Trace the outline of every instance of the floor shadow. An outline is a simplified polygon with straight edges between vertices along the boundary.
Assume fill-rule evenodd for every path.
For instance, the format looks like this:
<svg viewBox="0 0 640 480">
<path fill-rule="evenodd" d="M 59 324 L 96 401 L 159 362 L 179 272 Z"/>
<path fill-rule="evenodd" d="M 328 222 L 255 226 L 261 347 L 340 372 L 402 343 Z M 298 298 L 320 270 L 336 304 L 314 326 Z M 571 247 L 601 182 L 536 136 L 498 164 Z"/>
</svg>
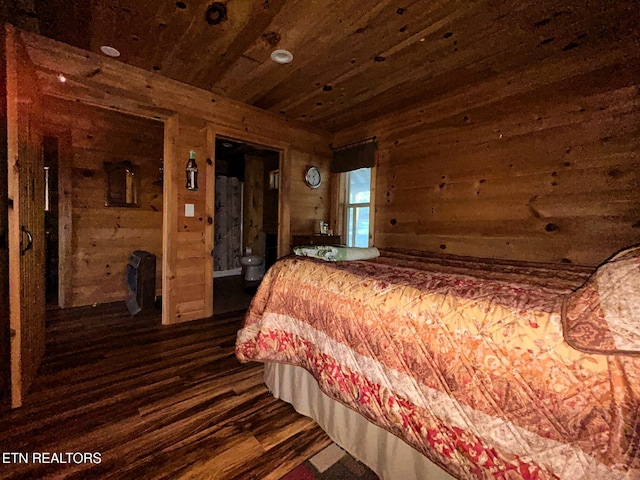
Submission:
<svg viewBox="0 0 640 480">
<path fill-rule="evenodd" d="M 249 306 L 258 286 L 255 282 L 249 283 L 245 282 L 241 275 L 214 278 L 214 315 L 241 310 L 246 310 Z"/>
</svg>

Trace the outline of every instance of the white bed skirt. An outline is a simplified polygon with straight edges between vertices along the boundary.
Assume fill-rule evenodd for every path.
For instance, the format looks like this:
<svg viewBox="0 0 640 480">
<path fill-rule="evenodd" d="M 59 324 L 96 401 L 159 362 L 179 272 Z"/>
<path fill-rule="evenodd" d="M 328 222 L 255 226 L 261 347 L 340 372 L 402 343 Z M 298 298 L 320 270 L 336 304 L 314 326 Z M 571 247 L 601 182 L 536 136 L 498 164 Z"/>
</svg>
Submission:
<svg viewBox="0 0 640 480">
<path fill-rule="evenodd" d="M 293 405 L 296 411 L 315 420 L 334 442 L 370 468 L 383 480 L 455 480 L 452 476 L 394 435 L 366 420 L 363 416 L 325 395 L 319 388 L 315 379 L 303 368 L 279 363 L 267 362 L 265 366 L 265 382 L 274 397 L 281 399 Z"/>
</svg>

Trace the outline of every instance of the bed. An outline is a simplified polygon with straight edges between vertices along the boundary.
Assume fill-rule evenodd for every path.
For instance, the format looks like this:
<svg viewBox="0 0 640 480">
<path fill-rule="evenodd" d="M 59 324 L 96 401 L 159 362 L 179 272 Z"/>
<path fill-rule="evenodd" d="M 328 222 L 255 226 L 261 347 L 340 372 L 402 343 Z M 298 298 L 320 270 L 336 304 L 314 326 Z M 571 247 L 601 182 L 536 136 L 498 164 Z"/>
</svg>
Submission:
<svg viewBox="0 0 640 480">
<path fill-rule="evenodd" d="M 385 479 L 408 478 L 640 479 L 640 261 L 640 247 L 633 247 L 616 255 L 596 269 L 569 265 L 545 265 L 388 250 L 372 260 L 337 262 L 293 256 L 279 260 L 267 273 L 254 298 L 237 338 L 236 355 L 242 361 L 265 361 L 265 380 L 274 395 L 292 403 L 300 412 L 316 419 L 332 438 Z"/>
</svg>

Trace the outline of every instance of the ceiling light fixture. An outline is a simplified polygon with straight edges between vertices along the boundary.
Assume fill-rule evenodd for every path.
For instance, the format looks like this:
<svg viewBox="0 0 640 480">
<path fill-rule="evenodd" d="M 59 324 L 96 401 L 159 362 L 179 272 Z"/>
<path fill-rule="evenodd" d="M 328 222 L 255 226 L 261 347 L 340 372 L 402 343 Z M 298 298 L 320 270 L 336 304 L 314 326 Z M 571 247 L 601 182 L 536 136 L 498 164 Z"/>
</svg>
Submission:
<svg viewBox="0 0 640 480">
<path fill-rule="evenodd" d="M 229 148 L 233 147 L 233 144 L 229 142 L 222 142 L 222 146 L 226 147 L 224 148 Z"/>
<path fill-rule="evenodd" d="M 293 58 L 292 53 L 286 50 L 279 49 L 281 50 L 276 50 L 271 53 L 271 59 L 275 62 L 279 64 L 287 64 L 292 62 Z"/>
<path fill-rule="evenodd" d="M 102 53 L 110 57 L 118 57 L 121 55 L 120 51 L 113 47 L 106 45 L 104 45 L 99 48 L 102 52 Z"/>
</svg>

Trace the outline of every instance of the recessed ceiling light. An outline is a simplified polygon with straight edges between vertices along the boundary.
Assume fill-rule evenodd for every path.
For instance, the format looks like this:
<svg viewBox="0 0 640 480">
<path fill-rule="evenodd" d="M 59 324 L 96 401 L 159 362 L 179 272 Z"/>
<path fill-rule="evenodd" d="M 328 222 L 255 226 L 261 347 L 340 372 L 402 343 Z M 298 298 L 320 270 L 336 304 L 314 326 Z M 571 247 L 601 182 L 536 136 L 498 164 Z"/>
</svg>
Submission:
<svg viewBox="0 0 640 480">
<path fill-rule="evenodd" d="M 112 57 L 119 57 L 120 55 L 120 50 L 119 52 L 116 48 L 106 45 L 100 46 L 100 50 L 106 55 Z"/>
<path fill-rule="evenodd" d="M 222 142 L 222 146 L 224 146 L 226 148 L 230 148 L 234 145 L 232 143 L 228 142 Z"/>
<path fill-rule="evenodd" d="M 61 83 L 65 83 L 67 81 L 66 77 L 62 74 L 59 74 L 57 78 L 58 78 L 58 79 Z"/>
<path fill-rule="evenodd" d="M 286 64 L 290 63 L 293 59 L 293 57 L 292 53 L 286 50 L 274 50 L 271 55 L 271 59 L 275 62 L 281 64 Z"/>
</svg>

